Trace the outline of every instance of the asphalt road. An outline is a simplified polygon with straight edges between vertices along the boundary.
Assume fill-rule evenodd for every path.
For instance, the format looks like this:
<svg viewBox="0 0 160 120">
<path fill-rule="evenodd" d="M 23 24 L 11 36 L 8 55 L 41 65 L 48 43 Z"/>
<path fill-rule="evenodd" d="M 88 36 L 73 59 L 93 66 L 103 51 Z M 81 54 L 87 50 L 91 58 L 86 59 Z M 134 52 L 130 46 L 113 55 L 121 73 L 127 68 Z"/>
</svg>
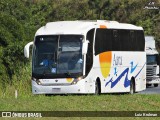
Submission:
<svg viewBox="0 0 160 120">
<path fill-rule="evenodd" d="M 139 92 L 137 93 L 140 94 L 160 94 L 160 83 L 158 87 L 151 86 L 146 88 L 146 90 Z"/>
</svg>

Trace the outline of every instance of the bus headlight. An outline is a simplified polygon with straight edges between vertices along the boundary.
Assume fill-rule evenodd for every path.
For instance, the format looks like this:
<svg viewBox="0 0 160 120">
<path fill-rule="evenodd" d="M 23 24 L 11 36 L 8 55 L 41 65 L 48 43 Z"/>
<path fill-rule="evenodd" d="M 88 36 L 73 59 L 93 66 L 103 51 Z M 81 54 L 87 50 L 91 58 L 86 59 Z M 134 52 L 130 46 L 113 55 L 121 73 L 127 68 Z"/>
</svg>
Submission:
<svg viewBox="0 0 160 120">
<path fill-rule="evenodd" d="M 77 83 L 79 81 L 83 79 L 83 77 L 77 77 L 79 78 L 74 78 L 74 79 L 71 84 L 72 84 L 72 85 Z"/>
<path fill-rule="evenodd" d="M 32 77 L 33 82 L 34 81 L 39 85 L 41 85 L 42 84 L 39 79 L 34 78 Z"/>
</svg>

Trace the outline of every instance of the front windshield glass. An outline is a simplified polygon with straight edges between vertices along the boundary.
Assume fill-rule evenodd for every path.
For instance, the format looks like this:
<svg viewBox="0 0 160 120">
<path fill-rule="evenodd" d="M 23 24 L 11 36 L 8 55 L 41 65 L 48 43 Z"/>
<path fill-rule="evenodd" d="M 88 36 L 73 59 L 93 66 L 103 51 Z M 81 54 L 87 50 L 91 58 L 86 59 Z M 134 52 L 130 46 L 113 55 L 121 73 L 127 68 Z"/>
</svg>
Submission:
<svg viewBox="0 0 160 120">
<path fill-rule="evenodd" d="M 82 75 L 83 58 L 82 57 L 82 44 L 83 36 L 81 35 L 54 35 L 50 36 L 37 36 L 35 39 L 34 51 L 33 62 L 33 75 L 38 76 L 45 76 L 45 78 L 50 77 L 66 77 L 66 76 L 70 77 L 72 76 L 73 77 L 77 75 Z"/>
<path fill-rule="evenodd" d="M 157 60 L 156 62 L 157 58 L 156 60 L 156 55 L 147 55 L 147 64 L 157 64 Z"/>
</svg>

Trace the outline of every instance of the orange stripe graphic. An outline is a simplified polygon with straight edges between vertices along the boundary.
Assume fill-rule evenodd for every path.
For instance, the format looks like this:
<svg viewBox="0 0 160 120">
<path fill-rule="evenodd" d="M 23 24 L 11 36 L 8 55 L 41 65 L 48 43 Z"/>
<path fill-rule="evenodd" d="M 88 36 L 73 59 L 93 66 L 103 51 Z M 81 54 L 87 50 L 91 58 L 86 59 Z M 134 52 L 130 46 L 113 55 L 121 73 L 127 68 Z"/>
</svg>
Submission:
<svg viewBox="0 0 160 120">
<path fill-rule="evenodd" d="M 101 53 L 99 56 L 100 65 L 101 71 L 101 72 L 104 78 L 105 78 L 109 75 L 111 66 L 112 52 L 103 52 L 105 53 Z"/>
<path fill-rule="evenodd" d="M 100 28 L 108 28 L 104 25 L 100 25 Z"/>
</svg>

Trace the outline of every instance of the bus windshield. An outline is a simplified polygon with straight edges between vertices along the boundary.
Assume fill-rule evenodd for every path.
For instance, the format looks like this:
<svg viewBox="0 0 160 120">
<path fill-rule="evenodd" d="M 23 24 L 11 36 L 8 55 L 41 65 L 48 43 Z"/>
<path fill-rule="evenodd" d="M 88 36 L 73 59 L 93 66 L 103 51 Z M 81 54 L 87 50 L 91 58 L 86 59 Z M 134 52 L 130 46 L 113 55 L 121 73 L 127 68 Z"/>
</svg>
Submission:
<svg viewBox="0 0 160 120">
<path fill-rule="evenodd" d="M 40 78 L 46 78 L 65 77 L 76 77 L 82 75 L 83 71 L 82 66 L 83 66 L 82 49 L 82 44 L 83 36 L 81 35 L 46 35 L 44 36 L 38 36 L 35 38 L 35 42 L 33 50 L 33 69 L 32 76 Z"/>
<path fill-rule="evenodd" d="M 157 60 L 156 57 L 158 56 L 154 55 L 147 55 L 147 64 L 157 64 Z"/>
</svg>

